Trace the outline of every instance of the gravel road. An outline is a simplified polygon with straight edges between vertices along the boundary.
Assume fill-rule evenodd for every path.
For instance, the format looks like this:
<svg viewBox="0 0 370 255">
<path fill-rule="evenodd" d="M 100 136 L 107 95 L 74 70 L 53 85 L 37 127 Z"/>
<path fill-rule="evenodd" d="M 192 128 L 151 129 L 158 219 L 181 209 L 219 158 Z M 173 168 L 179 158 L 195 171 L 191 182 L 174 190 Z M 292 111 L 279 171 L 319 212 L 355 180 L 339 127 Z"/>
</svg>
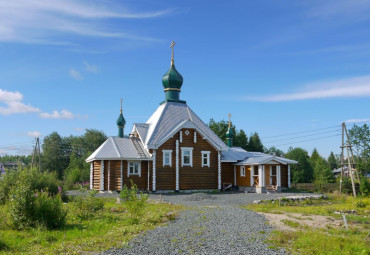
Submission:
<svg viewBox="0 0 370 255">
<path fill-rule="evenodd" d="M 132 240 L 127 247 L 120 249 L 114 249 L 101 253 L 105 254 L 185 254 L 287 254 L 284 250 L 271 249 L 265 242 L 268 235 L 273 229 L 266 221 L 264 217 L 254 212 L 243 209 L 238 205 L 251 203 L 255 200 L 270 199 L 295 194 L 246 194 L 242 193 L 228 194 L 216 194 L 196 193 L 194 194 L 165 194 L 161 195 L 157 194 L 149 196 L 152 199 L 160 199 L 171 203 L 188 205 L 192 209 L 183 211 L 177 219 L 146 233 Z"/>
</svg>

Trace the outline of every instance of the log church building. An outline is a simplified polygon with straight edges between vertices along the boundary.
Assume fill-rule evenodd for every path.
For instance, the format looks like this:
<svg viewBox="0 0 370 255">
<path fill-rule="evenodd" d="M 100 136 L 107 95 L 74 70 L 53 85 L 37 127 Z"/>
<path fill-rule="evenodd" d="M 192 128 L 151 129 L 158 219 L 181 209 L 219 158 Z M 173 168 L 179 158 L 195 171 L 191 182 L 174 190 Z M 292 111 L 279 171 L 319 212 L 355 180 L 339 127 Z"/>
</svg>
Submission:
<svg viewBox="0 0 370 255">
<path fill-rule="evenodd" d="M 239 147 L 233 147 L 233 133 L 230 120 L 226 135 L 227 139 L 227 145 L 202 121 L 180 96 L 183 78 L 175 68 L 173 51 L 174 41 L 171 45 L 172 51 L 171 66 L 162 78 L 165 95 L 165 99 L 145 123 L 134 123 L 129 136 L 124 135 L 125 120 L 122 113 L 122 99 L 121 103 L 121 111 L 117 120 L 118 136 L 109 137 L 100 147 L 87 158 L 86 162 L 90 163 L 90 189 L 102 191 L 119 191 L 126 185 L 130 186 L 131 180 L 141 189 L 153 192 L 160 191 L 221 190 L 227 187 L 238 186 L 240 190 L 262 193 L 270 189 L 278 191 L 290 187 L 290 165 L 298 162 L 284 158 L 257 152 L 246 151 Z"/>
</svg>

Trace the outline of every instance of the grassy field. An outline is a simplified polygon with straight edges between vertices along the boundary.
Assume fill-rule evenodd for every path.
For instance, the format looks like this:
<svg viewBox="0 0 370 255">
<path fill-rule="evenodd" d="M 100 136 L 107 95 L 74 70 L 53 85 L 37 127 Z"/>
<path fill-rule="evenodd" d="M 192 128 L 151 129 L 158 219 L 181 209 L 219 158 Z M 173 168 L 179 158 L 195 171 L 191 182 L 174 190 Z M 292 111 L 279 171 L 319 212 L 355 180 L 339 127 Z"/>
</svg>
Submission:
<svg viewBox="0 0 370 255">
<path fill-rule="evenodd" d="M 279 201 L 248 205 L 244 207 L 257 212 L 277 214 L 299 214 L 303 217 L 309 218 L 311 216 L 317 215 L 328 216 L 338 220 L 342 220 L 342 213 L 346 213 L 346 217 L 348 222 L 348 230 L 342 225 L 335 227 L 330 226 L 314 228 L 306 224 L 301 224 L 296 220 L 281 220 L 281 222 L 295 231 L 277 230 L 273 231 L 268 241 L 272 250 L 275 247 L 284 247 L 294 254 L 370 254 L 370 238 L 369 234 L 370 224 L 370 198 L 355 198 L 348 196 L 330 195 L 328 199 L 313 200 L 309 200 L 297 202 L 290 202 L 283 200 L 279 203 Z"/>
<path fill-rule="evenodd" d="M 149 203 L 145 210 L 144 215 L 137 224 L 133 223 L 125 210 L 124 206 L 115 203 L 115 199 L 106 198 L 104 201 L 104 209 L 98 212 L 91 218 L 87 220 L 80 220 L 73 218 L 68 218 L 67 224 L 63 230 L 30 229 L 21 231 L 9 229 L 0 229 L 0 254 L 16 254 L 20 253 L 31 254 L 78 254 L 85 253 L 89 251 L 101 251 L 106 250 L 112 247 L 122 247 L 131 239 L 141 233 L 151 229 L 158 225 L 174 218 L 176 214 L 182 207 L 166 204 L 159 204 Z M 0 217 L 3 210 L 4 212 L 4 207 L 0 207 Z"/>
</svg>

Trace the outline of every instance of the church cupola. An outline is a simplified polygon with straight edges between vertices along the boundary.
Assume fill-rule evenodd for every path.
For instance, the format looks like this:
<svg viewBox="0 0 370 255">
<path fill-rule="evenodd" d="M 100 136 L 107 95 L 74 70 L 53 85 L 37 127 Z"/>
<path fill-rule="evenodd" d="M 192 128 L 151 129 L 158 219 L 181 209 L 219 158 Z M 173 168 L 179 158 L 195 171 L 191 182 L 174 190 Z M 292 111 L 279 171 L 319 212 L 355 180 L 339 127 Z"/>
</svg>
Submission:
<svg viewBox="0 0 370 255">
<path fill-rule="evenodd" d="M 180 73 L 176 70 L 174 63 L 174 48 L 175 42 L 172 41 L 171 45 L 170 46 L 172 49 L 171 65 L 168 71 L 163 75 L 162 79 L 162 83 L 164 87 L 165 96 L 166 102 L 179 102 L 184 103 L 184 101 L 181 101 L 179 95 L 181 91 L 181 87 L 183 82 L 183 78 Z"/>
<path fill-rule="evenodd" d="M 233 148 L 233 141 L 234 135 L 231 125 L 231 115 L 229 112 L 229 123 L 228 128 L 226 134 L 227 146 L 231 148 L 232 146 Z"/>
<path fill-rule="evenodd" d="M 121 100 L 121 105 L 120 114 L 118 118 L 116 124 L 117 122 L 118 130 L 118 137 L 123 138 L 124 134 L 124 129 L 126 122 L 123 116 L 122 111 L 122 97 Z"/>
</svg>

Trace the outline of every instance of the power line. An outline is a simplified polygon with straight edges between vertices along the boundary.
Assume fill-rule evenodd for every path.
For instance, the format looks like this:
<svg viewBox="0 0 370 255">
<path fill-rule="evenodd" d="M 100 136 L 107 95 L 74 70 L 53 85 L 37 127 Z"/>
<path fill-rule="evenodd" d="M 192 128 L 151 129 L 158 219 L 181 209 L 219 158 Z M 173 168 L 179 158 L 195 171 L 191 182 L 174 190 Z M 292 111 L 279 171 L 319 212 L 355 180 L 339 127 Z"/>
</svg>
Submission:
<svg viewBox="0 0 370 255">
<path fill-rule="evenodd" d="M 292 133 L 288 133 L 279 135 L 269 136 L 263 137 L 262 139 L 274 137 L 288 136 L 291 135 L 303 133 L 307 133 L 320 130 L 323 130 L 335 128 L 339 128 L 341 126 L 339 125 L 335 125 L 337 126 L 333 126 L 324 128 L 309 130 L 297 132 Z"/>
<path fill-rule="evenodd" d="M 337 134 L 335 135 L 327 136 L 311 139 L 305 140 L 294 142 L 287 143 L 283 144 L 273 145 L 271 146 L 279 146 L 292 144 L 306 142 L 317 140 L 326 138 L 333 137 L 341 135 L 342 134 Z"/>
<path fill-rule="evenodd" d="M 314 136 L 324 134 L 330 133 L 338 131 L 342 131 L 339 129 L 337 129 L 332 131 L 320 132 L 321 133 L 307 135 L 294 137 L 283 139 L 271 141 L 264 141 L 264 143 L 269 143 L 281 141 L 290 140 L 300 138 Z"/>
</svg>

